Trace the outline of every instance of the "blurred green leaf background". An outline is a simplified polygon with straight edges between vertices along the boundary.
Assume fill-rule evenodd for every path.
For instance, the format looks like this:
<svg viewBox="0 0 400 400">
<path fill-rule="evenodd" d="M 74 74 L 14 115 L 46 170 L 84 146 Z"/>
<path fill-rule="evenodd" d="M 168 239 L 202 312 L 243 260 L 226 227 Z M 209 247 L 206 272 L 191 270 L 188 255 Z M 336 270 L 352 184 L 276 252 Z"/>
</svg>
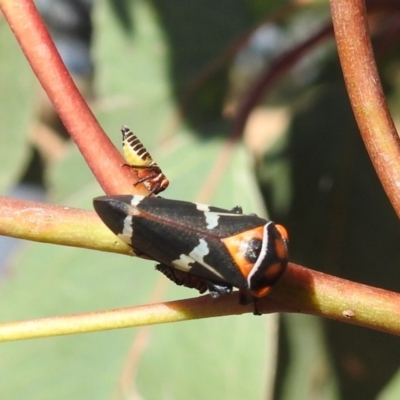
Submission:
<svg viewBox="0 0 400 400">
<path fill-rule="evenodd" d="M 213 205 L 228 208 L 241 204 L 244 210 L 266 216 L 265 202 L 271 217 L 289 227 L 291 259 L 306 266 L 360 282 L 399 291 L 398 266 L 400 234 L 397 221 L 372 168 L 352 117 L 335 52 L 330 43 L 309 77 L 303 71 L 285 77 L 271 99 L 262 105 L 271 112 L 286 110 L 285 123 L 274 127 L 279 134 L 266 154 L 257 136 L 252 147 L 240 143 L 227 152 L 226 140 L 231 124 L 222 118 L 223 103 L 228 93 L 228 66 L 221 69 L 194 94 L 185 119 L 174 125 L 178 97 L 190 80 L 264 16 L 281 6 L 283 2 L 236 1 L 208 2 L 195 0 L 179 2 L 98 2 L 95 8 L 95 45 L 93 51 L 96 67 L 94 112 L 111 139 L 120 148 L 120 127 L 126 124 L 133 129 L 172 181 L 164 197 L 195 201 L 202 195 Z M 0 344 L 0 398 L 15 399 L 127 398 L 216 399 L 394 399 L 400 397 L 398 372 L 400 353 L 397 338 L 360 328 L 301 315 L 265 316 L 246 315 L 135 329 Z M 173 285 L 154 271 L 154 263 L 118 255 L 25 242 L 3 267 L 0 285 L 0 321 L 9 321 L 117 308 L 152 302 L 196 296 L 196 292 Z M 5 194 L 18 178 L 28 157 L 28 136 L 35 111 L 36 81 L 5 21 L 0 24 L 0 86 L 2 94 L 0 117 L 1 154 L 0 187 Z M 92 210 L 92 198 L 103 193 L 76 148 L 71 144 L 66 155 L 48 171 L 49 202 Z M 289 13 L 280 27 L 306 38 L 314 25 L 303 22 L 328 16 L 327 4 L 306 10 L 302 25 L 294 22 L 297 12 Z M 395 108 L 397 59 L 396 55 L 381 62 Z M 217 159 L 227 163 L 227 168 L 218 169 Z"/>
</svg>

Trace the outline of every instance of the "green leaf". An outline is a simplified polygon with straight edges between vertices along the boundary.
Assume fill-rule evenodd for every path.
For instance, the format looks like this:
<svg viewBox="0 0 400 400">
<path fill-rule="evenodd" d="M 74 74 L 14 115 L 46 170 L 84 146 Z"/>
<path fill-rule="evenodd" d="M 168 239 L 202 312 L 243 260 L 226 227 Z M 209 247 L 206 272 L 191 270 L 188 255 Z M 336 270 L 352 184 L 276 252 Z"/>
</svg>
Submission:
<svg viewBox="0 0 400 400">
<path fill-rule="evenodd" d="M 210 397 L 221 399 L 242 398 L 260 398 L 271 392 L 275 366 L 277 327 L 277 317 L 245 315 L 153 327 L 1 344 L 0 349 L 0 394 L 2 398 L 57 399 L 85 398 L 108 399 L 115 393 L 136 392 L 143 398 L 184 398 L 199 399 Z M 96 57 L 98 61 L 99 96 L 95 105 L 95 111 L 114 141 L 120 146 L 120 126 L 127 123 L 135 131 L 171 180 L 171 186 L 164 196 L 192 201 L 199 200 L 228 208 L 240 204 L 248 212 L 265 213 L 254 180 L 250 157 L 240 144 L 226 152 L 226 142 L 221 139 L 200 140 L 193 131 L 181 126 L 176 133 L 165 138 L 161 130 L 174 110 L 168 85 L 165 43 L 148 4 L 139 2 L 135 10 L 136 35 L 133 40 L 123 37 L 105 9 L 100 8 Z M 9 263 L 7 276 L 3 277 L 0 316 L 1 322 L 117 308 L 157 301 L 197 296 L 195 291 L 176 286 L 154 271 L 154 262 L 78 249 L 26 242 Z M 103 194 L 75 148 L 71 144 L 71 150 L 61 162 L 50 171 L 51 197 L 55 203 L 92 209 L 91 198 Z M 133 355 L 128 354 L 133 345 Z M 122 379 L 124 371 L 130 372 Z"/>
</svg>

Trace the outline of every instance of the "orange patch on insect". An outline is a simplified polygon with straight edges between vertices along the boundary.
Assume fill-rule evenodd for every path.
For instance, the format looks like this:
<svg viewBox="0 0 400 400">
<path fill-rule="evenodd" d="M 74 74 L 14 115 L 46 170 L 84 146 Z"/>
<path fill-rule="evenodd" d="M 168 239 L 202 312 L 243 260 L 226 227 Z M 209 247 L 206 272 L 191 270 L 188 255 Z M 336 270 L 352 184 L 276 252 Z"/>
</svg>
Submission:
<svg viewBox="0 0 400 400">
<path fill-rule="evenodd" d="M 269 292 L 271 290 L 272 286 L 266 286 L 262 288 L 257 290 L 252 290 L 250 291 L 253 296 L 258 298 L 266 296 Z"/>
<path fill-rule="evenodd" d="M 246 257 L 246 253 L 248 250 L 249 243 L 251 240 L 258 239 L 262 242 L 263 240 L 264 226 L 260 226 L 260 227 L 247 231 L 238 234 L 221 240 L 224 244 L 240 270 L 243 276 L 247 278 L 255 264 L 254 262 L 250 262 Z"/>
<path fill-rule="evenodd" d="M 286 259 L 287 257 L 287 250 L 288 234 L 286 229 L 281 225 L 275 225 L 276 229 L 280 233 L 281 237 L 282 238 L 277 238 L 275 241 L 275 251 L 277 255 L 280 259 Z"/>
<path fill-rule="evenodd" d="M 263 287 L 258 289 L 252 290 L 251 291 L 252 295 L 255 297 L 262 297 L 268 294 L 274 284 L 283 272 L 286 266 L 286 262 L 275 262 L 277 263 L 270 264 L 268 267 L 265 271 L 263 275 L 267 280 L 266 282 L 270 281 L 270 283 Z"/>
</svg>

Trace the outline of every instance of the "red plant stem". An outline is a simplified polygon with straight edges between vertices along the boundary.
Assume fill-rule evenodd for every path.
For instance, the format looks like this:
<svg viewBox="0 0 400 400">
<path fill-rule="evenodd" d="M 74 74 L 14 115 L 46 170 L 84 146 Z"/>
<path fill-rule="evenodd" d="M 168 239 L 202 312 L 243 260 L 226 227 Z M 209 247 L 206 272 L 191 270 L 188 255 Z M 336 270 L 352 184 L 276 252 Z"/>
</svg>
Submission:
<svg viewBox="0 0 400 400">
<path fill-rule="evenodd" d="M 198 73 L 194 77 L 185 87 L 180 99 L 181 108 L 184 109 L 189 105 L 193 97 L 218 71 L 227 66 L 238 52 L 245 47 L 256 30 L 263 25 L 267 23 L 275 23 L 283 21 L 292 11 L 305 5 L 303 2 L 294 0 L 286 4 L 284 4 L 273 13 L 264 17 L 248 30 L 235 39 L 227 48 L 225 48 L 219 56 L 208 64 Z"/>
<path fill-rule="evenodd" d="M 262 313 L 273 305 L 278 312 L 292 312 L 316 315 L 393 334 L 400 335 L 400 294 L 386 290 L 369 286 L 312 270 L 290 262 L 285 272 L 270 294 L 261 300 L 259 309 Z"/>
<path fill-rule="evenodd" d="M 281 77 L 302 57 L 319 43 L 332 35 L 332 25 L 328 24 L 320 29 L 320 30 L 290 51 L 277 58 L 272 65 L 268 64 L 257 80 L 250 88 L 241 102 L 235 118 L 231 136 L 238 137 L 243 134 L 244 128 L 250 113 L 256 105 L 260 102 L 267 92 L 277 81 Z"/>
<path fill-rule="evenodd" d="M 61 59 L 47 30 L 38 12 L 31 0 L 0 0 L 0 7 L 4 14 L 34 72 L 39 80 L 72 138 L 77 145 L 92 171 L 107 194 L 130 193 L 134 191 L 132 183 L 137 181 L 137 175 L 129 168 L 120 168 L 124 161 L 100 126 L 76 87 Z M 148 190 L 141 184 L 134 192 L 148 195 Z"/>
<path fill-rule="evenodd" d="M 4 235 L 17 238 L 39 242 L 69 246 L 80 247 L 91 249 L 132 255 L 132 249 L 127 245 L 118 239 L 104 224 L 95 212 L 84 210 L 10 198 L 0 196 L 0 235 Z"/>
<path fill-rule="evenodd" d="M 259 301 L 258 310 L 264 313 L 283 312 L 306 313 L 330 318 L 400 336 L 400 295 L 380 289 L 367 286 L 334 277 L 290 263 L 285 273 L 270 294 Z M 18 340 L 78 333 L 84 333 L 110 329 L 114 329 L 173 322 L 212 317 L 243 314 L 253 311 L 253 305 L 243 306 L 239 305 L 238 291 L 215 299 L 209 295 L 183 300 L 91 313 L 13 322 L 0 324 L 0 341 Z"/>
<path fill-rule="evenodd" d="M 308 269 L 290 262 L 284 274 L 268 295 L 258 301 L 257 308 L 261 313 L 282 312 L 290 312 L 310 314 L 325 317 L 374 329 L 393 334 L 400 335 L 400 294 L 350 281 Z M 1 197 L 2 208 L 0 215 L 0 234 L 6 233 L 10 236 L 43 242 L 114 252 L 124 254 L 131 254 L 131 248 L 118 240 L 104 225 L 94 212 Z M 214 300 L 208 296 L 169 304 L 183 304 L 176 309 L 185 315 L 180 319 L 187 319 L 236 314 L 252 311 L 252 305 L 245 307 L 238 305 L 238 297 L 233 296 L 222 296 L 221 300 Z M 161 316 L 157 323 L 177 321 L 173 315 Z M 128 320 L 124 326 L 132 326 Z M 15 223 L 24 220 L 23 224 Z M 0 324 L 0 339 L 2 334 Z"/>
<path fill-rule="evenodd" d="M 400 140 L 389 112 L 379 78 L 368 30 L 365 3 L 361 0 L 331 0 L 331 7 L 334 29 L 340 60 L 347 89 L 354 114 L 367 150 L 384 189 L 399 218 L 400 216 L 400 192 L 399 188 L 400 176 Z"/>
</svg>

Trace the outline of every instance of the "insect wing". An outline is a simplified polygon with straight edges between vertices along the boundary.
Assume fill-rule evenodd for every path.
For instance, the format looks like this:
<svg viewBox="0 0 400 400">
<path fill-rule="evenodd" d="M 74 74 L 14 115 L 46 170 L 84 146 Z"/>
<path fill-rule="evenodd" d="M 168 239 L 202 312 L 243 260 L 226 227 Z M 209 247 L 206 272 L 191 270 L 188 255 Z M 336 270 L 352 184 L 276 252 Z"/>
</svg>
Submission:
<svg viewBox="0 0 400 400">
<path fill-rule="evenodd" d="M 131 245 L 137 255 L 153 259 L 161 263 L 214 282 L 228 283 L 236 287 L 247 287 L 247 282 L 234 260 L 227 250 L 221 239 L 233 236 L 241 232 L 264 226 L 266 221 L 258 217 L 238 214 L 224 209 L 192 203 L 163 199 L 138 196 L 108 196 L 95 199 L 95 209 L 109 228 L 123 240 Z"/>
<path fill-rule="evenodd" d="M 243 215 L 240 208 L 236 207 L 232 211 L 200 204 L 150 197 L 124 195 L 126 196 L 105 196 L 94 199 L 95 209 L 104 222 L 115 234 L 132 247 L 137 256 L 158 261 L 161 265 L 160 271 L 176 283 L 202 291 L 206 284 L 211 293 L 228 293 L 232 286 L 249 291 L 251 297 L 264 297 L 282 274 L 286 267 L 288 259 L 287 250 L 288 237 L 285 228 L 253 215 Z M 180 273 L 173 273 L 175 268 Z"/>
<path fill-rule="evenodd" d="M 183 235 L 223 238 L 232 236 L 238 233 L 250 230 L 256 227 L 263 226 L 267 221 L 254 215 L 244 215 L 224 209 L 203 204 L 182 201 L 139 196 L 131 196 L 134 207 L 149 219 L 163 221 L 165 225 L 173 226 L 180 229 Z"/>
</svg>

